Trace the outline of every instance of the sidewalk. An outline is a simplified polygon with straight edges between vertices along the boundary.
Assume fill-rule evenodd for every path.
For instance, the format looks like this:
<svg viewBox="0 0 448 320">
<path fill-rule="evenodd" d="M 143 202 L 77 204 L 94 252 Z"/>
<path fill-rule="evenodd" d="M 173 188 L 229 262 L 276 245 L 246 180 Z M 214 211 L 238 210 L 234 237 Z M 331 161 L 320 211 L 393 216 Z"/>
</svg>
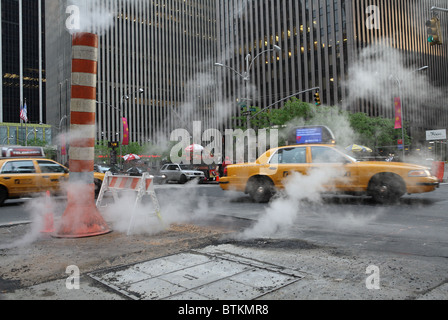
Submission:
<svg viewBox="0 0 448 320">
<path fill-rule="evenodd" d="M 301 240 L 271 239 L 242 241 L 232 240 L 228 237 L 237 229 L 223 221 L 221 225 L 207 226 L 187 225 L 174 225 L 167 231 L 151 236 L 130 236 L 117 232 L 97 237 L 78 239 L 56 239 L 49 236 L 42 236 L 30 244 L 29 225 L 19 225 L 0 228 L 0 290 L 0 300 L 122 300 L 127 299 L 162 300 L 209 300 L 213 299 L 234 300 L 360 299 L 446 299 L 448 295 L 448 284 L 440 285 L 441 281 L 429 262 L 411 257 L 395 257 L 373 255 L 367 252 L 347 252 L 334 248 L 316 246 Z M 373 264 L 382 265 L 382 277 L 380 291 L 366 288 L 366 267 Z M 80 272 L 79 289 L 70 290 L 67 286 L 67 280 L 72 274 L 66 272 L 68 266 L 76 266 Z M 23 246 L 4 248 L 11 244 L 20 242 Z M 414 273 L 416 269 L 424 271 L 416 277 Z"/>
</svg>

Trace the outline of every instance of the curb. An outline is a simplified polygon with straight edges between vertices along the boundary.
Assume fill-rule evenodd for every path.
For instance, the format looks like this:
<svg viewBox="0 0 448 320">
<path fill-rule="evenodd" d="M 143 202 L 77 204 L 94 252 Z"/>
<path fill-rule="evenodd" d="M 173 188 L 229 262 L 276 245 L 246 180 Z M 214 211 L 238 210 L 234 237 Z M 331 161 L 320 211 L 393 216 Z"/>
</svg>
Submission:
<svg viewBox="0 0 448 320">
<path fill-rule="evenodd" d="M 6 223 L 0 224 L 0 228 L 4 228 L 11 227 L 19 225 L 30 224 L 32 223 L 31 219 L 30 221 L 17 221 L 9 223 Z"/>
</svg>

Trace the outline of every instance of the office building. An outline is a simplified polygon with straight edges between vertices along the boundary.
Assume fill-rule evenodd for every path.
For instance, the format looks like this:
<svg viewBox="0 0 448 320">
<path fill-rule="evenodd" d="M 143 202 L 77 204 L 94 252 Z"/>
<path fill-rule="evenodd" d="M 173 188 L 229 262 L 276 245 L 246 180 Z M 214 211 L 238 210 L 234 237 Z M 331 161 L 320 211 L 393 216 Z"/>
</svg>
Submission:
<svg viewBox="0 0 448 320">
<path fill-rule="evenodd" d="M 97 93 L 98 106 L 97 111 L 97 140 L 118 141 L 122 129 L 121 117 L 126 117 L 129 123 L 130 141 L 142 144 L 148 142 L 159 143 L 161 139 L 166 140 L 174 129 L 181 128 L 190 129 L 193 120 L 203 121 L 205 127 L 214 127 L 213 108 L 215 94 L 207 89 L 210 77 L 206 74 L 212 67 L 216 52 L 216 9 L 214 0 L 197 0 L 193 1 L 173 0 L 168 1 L 126 0 L 102 0 L 87 2 L 74 2 L 46 0 L 46 15 L 53 18 L 47 20 L 47 42 L 48 110 L 52 110 L 48 115 L 47 122 L 54 124 L 62 123 L 62 132 L 68 124 L 70 97 L 71 34 L 67 28 L 66 21 L 70 16 L 67 12 L 68 5 L 75 3 L 88 8 L 87 13 L 94 17 L 97 10 L 98 18 L 110 15 L 104 24 L 96 25 L 88 30 L 84 30 L 81 21 L 81 30 L 99 34 L 98 78 Z"/>
<path fill-rule="evenodd" d="M 281 0 L 277 1 L 263 0 L 218 0 L 218 62 L 242 74 L 247 70 L 247 54 L 252 59 L 256 58 L 250 70 L 250 93 L 241 89 L 245 85 L 243 80 L 228 70 L 222 69 L 220 73 L 224 80 L 224 95 L 232 96 L 235 105 L 244 97 L 251 95 L 251 105 L 266 107 L 292 94 L 314 87 L 319 87 L 322 101 L 326 105 L 342 107 L 352 112 L 364 112 L 372 116 L 394 117 L 394 96 L 401 95 L 405 122 L 409 124 L 413 141 L 424 140 L 425 130 L 448 127 L 448 114 L 445 109 L 445 102 L 447 97 L 448 77 L 446 73 L 448 60 L 448 46 L 430 46 L 426 38 L 426 20 L 431 19 L 431 6 L 446 7 L 446 1 L 399 0 L 387 1 L 381 0 L 363 1 L 341 0 Z M 443 31 L 448 41 L 448 15 L 441 13 Z M 353 81 L 365 70 L 372 72 L 364 76 L 363 87 Z M 301 100 L 312 102 L 314 97 L 312 92 L 296 96 Z M 269 52 L 261 53 L 274 47 L 279 46 L 283 51 L 279 56 Z M 400 66 L 377 65 L 383 62 L 397 62 Z M 430 67 L 425 71 L 414 71 L 424 66 Z M 228 125 L 237 125 L 236 119 Z M 236 114 L 240 111 L 235 107 Z"/>
<path fill-rule="evenodd" d="M 38 129 L 36 138 L 44 141 L 45 135 L 43 127 L 38 125 L 45 117 L 46 112 L 45 103 L 45 54 L 43 49 L 45 41 L 43 23 L 39 25 L 39 7 L 41 11 L 41 18 L 44 19 L 44 3 L 40 0 L 2 0 L 0 6 L 0 55 L 1 59 L 0 72 L 1 76 L 0 91 L 0 123 L 4 123 L 0 127 L 0 143 L 21 143 L 20 139 L 24 139 L 26 129 L 11 125 L 20 123 L 20 106 L 26 102 L 29 124 Z M 47 139 L 51 136 L 48 130 Z M 22 38 L 19 34 L 22 28 Z"/>
</svg>

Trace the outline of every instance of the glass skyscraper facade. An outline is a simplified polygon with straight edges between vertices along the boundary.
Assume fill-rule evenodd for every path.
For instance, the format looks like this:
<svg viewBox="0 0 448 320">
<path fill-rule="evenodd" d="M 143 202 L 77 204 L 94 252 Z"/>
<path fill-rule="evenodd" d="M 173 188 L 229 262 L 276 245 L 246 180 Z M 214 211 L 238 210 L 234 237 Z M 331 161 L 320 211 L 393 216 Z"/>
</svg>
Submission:
<svg viewBox="0 0 448 320">
<path fill-rule="evenodd" d="M 257 57 L 250 71 L 250 93 L 244 92 L 241 78 L 224 69 L 219 72 L 224 80 L 224 95 L 232 96 L 235 106 L 242 97 L 251 96 L 251 105 L 266 107 L 287 96 L 314 87 L 319 87 L 323 104 L 337 105 L 352 112 L 364 112 L 372 116 L 394 117 L 394 98 L 401 91 L 405 119 L 409 124 L 413 138 L 424 140 L 425 130 L 448 127 L 448 114 L 445 109 L 448 79 L 446 73 L 448 60 L 447 45 L 431 47 L 426 40 L 426 21 L 432 17 L 431 6 L 447 7 L 445 1 L 407 0 L 379 0 L 365 1 L 343 0 L 256 0 L 218 0 L 218 62 L 238 71 L 247 69 L 246 56 Z M 257 56 L 275 45 L 283 49 L 279 57 L 268 52 Z M 301 100 L 313 102 L 312 92 L 296 96 Z M 422 66 L 428 66 L 427 76 L 412 72 Z M 448 23 L 443 22 L 444 35 L 448 38 Z M 370 71 L 363 74 L 363 82 L 355 82 L 364 70 Z M 386 65 L 393 61 L 402 68 Z M 236 116 L 240 109 L 235 108 Z"/>
<path fill-rule="evenodd" d="M 1 39 L 0 43 L 1 53 L 1 60 L 2 86 L 1 95 L 2 99 L 0 109 L 1 116 L 0 122 L 16 123 L 20 122 L 19 114 L 20 110 L 20 97 L 19 24 L 19 1 L 15 0 L 1 0 Z M 30 123 L 39 124 L 40 118 L 39 77 L 39 64 L 38 1 L 34 0 L 22 0 L 23 46 L 23 97 L 27 104 L 28 108 L 28 118 Z M 45 59 L 44 50 L 42 50 L 43 58 L 42 100 L 45 105 Z M 45 42 L 44 28 L 42 28 L 42 42 Z M 45 107 L 42 106 L 43 117 L 45 117 Z"/>
<path fill-rule="evenodd" d="M 414 139 L 424 140 L 424 131 L 448 127 L 447 114 L 444 109 L 447 92 L 447 45 L 431 46 L 427 43 L 425 22 L 435 13 L 430 10 L 433 5 L 443 7 L 444 0 L 381 0 L 363 1 L 341 0 L 199 0 L 195 1 L 95 0 L 99 7 L 112 14 L 112 25 L 104 30 L 97 30 L 100 35 L 100 49 L 98 69 L 98 107 L 97 111 L 98 139 L 115 140 L 120 130 L 120 112 L 129 119 L 132 142 L 156 141 L 159 136 L 168 137 L 171 131 L 177 128 L 190 129 L 193 120 L 202 120 L 206 127 L 232 128 L 240 124 L 236 118 L 242 114 L 238 106 L 242 98 L 250 97 L 250 104 L 264 108 L 287 96 L 314 87 L 319 87 L 323 104 L 339 106 L 353 112 L 364 112 L 371 116 L 394 117 L 393 100 L 398 94 L 402 98 L 404 117 Z M 66 27 L 67 6 L 74 2 L 46 0 L 46 26 L 47 124 L 68 126 L 70 95 L 71 36 Z M 227 69 L 215 67 L 215 63 L 221 63 L 243 74 L 247 68 L 248 54 L 254 59 L 247 82 Z M 301 100 L 312 102 L 314 95 L 310 93 L 297 95 Z M 448 34 L 444 13 L 440 13 L 445 40 Z M 141 87 L 144 93 L 129 99 L 122 99 L 127 95 L 137 92 Z M 371 71 L 360 82 L 358 77 L 363 70 Z M 280 54 L 271 51 L 260 54 L 275 47 L 283 49 Z M 429 66 L 428 71 L 412 72 L 423 66 Z"/>
<path fill-rule="evenodd" d="M 111 18 L 106 27 L 98 26 L 91 31 L 99 35 L 98 79 L 97 94 L 98 105 L 97 112 L 97 136 L 99 140 L 117 141 L 121 128 L 121 116 L 127 117 L 129 124 L 131 142 L 145 143 L 149 141 L 157 143 L 159 139 L 166 139 L 174 129 L 181 128 L 190 129 L 192 121 L 201 120 L 205 127 L 215 128 L 213 114 L 214 92 L 209 90 L 209 75 L 216 52 L 216 9 L 214 0 L 185 1 L 181 0 L 159 1 L 135 0 L 98 0 L 93 11 L 97 9 L 104 14 L 110 14 Z M 54 19 L 47 19 L 47 61 L 52 63 L 48 67 L 48 108 L 56 112 L 49 114 L 48 121 L 56 125 L 60 120 L 66 126 L 64 116 L 69 115 L 70 90 L 71 36 L 66 27 L 66 20 L 69 16 L 66 12 L 67 6 L 73 2 L 47 0 L 46 14 Z"/>
</svg>

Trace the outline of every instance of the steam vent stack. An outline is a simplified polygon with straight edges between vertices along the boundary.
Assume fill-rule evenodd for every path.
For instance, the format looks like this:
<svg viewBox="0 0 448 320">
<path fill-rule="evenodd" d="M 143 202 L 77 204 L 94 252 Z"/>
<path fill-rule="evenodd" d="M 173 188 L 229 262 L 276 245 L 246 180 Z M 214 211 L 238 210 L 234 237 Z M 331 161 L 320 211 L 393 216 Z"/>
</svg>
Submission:
<svg viewBox="0 0 448 320">
<path fill-rule="evenodd" d="M 61 224 L 55 237 L 60 238 L 82 238 L 102 235 L 112 232 L 96 207 L 95 198 L 94 171 L 94 155 L 96 124 L 96 94 L 98 50 L 98 36 L 90 33 L 78 33 L 73 35 L 72 82 L 71 104 L 70 113 L 71 117 L 69 162 L 70 172 L 67 207 L 62 217 Z"/>
</svg>

